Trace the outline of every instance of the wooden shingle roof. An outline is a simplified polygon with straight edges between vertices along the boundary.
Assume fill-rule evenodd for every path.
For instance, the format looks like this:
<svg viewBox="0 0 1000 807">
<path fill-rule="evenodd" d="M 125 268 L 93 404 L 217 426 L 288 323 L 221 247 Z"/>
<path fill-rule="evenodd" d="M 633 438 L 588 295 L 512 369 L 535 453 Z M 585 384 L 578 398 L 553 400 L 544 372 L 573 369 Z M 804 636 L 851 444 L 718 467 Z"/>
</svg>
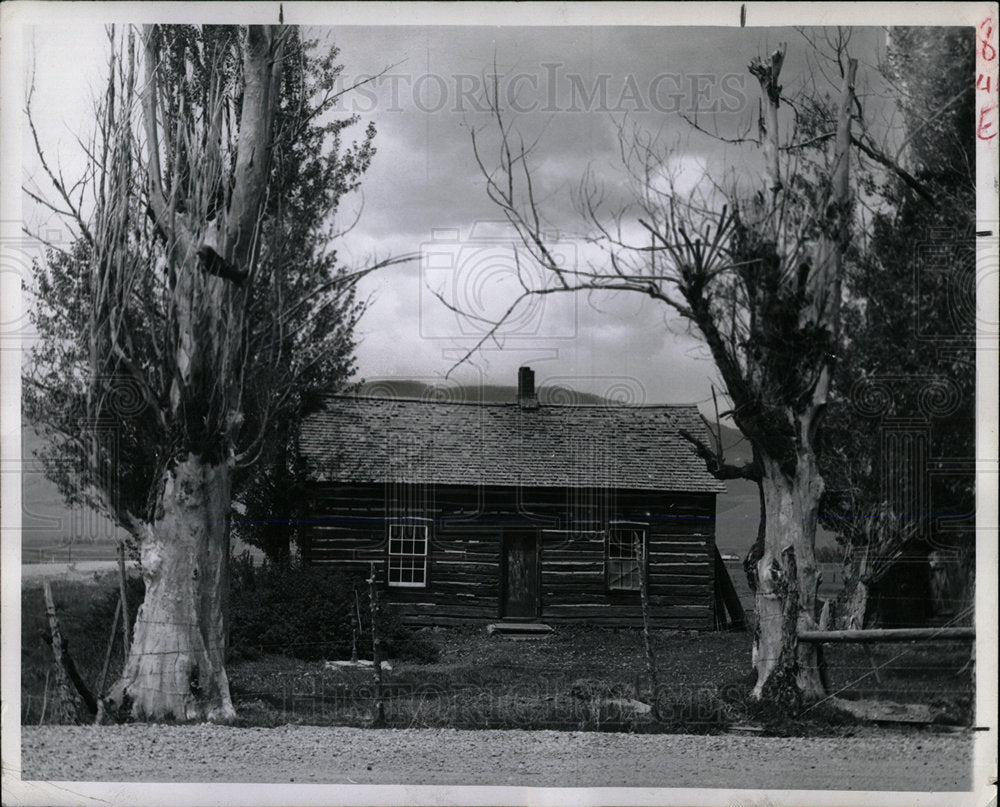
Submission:
<svg viewBox="0 0 1000 807">
<path fill-rule="evenodd" d="M 546 487 L 606 487 L 677 492 L 724 493 L 724 484 L 712 477 L 679 432 L 682 428 L 707 440 L 708 435 L 695 405 L 632 406 L 543 406 L 525 410 L 517 404 L 471 404 L 407 399 L 330 396 L 321 410 L 306 418 L 300 431 L 300 453 L 313 480 L 364 483 L 511 485 Z"/>
</svg>

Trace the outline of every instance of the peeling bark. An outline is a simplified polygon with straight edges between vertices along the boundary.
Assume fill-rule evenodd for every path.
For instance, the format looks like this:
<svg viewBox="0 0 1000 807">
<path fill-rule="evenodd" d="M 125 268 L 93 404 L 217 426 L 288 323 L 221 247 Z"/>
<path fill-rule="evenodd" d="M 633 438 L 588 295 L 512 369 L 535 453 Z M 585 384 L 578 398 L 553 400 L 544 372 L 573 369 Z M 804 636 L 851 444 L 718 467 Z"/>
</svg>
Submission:
<svg viewBox="0 0 1000 807">
<path fill-rule="evenodd" d="M 749 70 L 758 80 L 767 100 L 761 107 L 758 124 L 770 185 L 772 199 L 777 197 L 783 188 L 780 177 L 778 134 L 778 110 L 782 88 L 778 82 L 785 55 L 785 47 L 783 43 L 772 54 L 767 61 L 760 59 L 749 65 Z"/>
<path fill-rule="evenodd" d="M 816 629 L 818 582 L 814 548 L 819 502 L 824 487 L 813 457 L 802 456 L 794 478 L 787 477 L 776 462 L 764 458 L 765 471 L 762 484 L 768 517 L 766 525 L 763 554 L 757 564 L 758 586 L 756 596 L 758 627 L 754 642 L 753 663 L 758 675 L 752 696 L 759 699 L 765 695 L 765 688 L 772 676 L 789 677 L 795 681 L 804 701 L 813 701 L 825 695 L 816 645 L 797 642 L 797 630 Z"/>
<path fill-rule="evenodd" d="M 149 525 L 141 547 L 142 572 L 146 587 L 146 597 L 137 615 L 133 641 L 124 672 L 106 700 L 110 713 L 128 712 L 134 719 L 230 722 L 235 716 L 224 666 L 227 633 L 225 604 L 228 593 L 229 522 L 231 471 L 227 464 L 209 464 L 191 453 L 167 473 L 155 521 Z"/>
</svg>

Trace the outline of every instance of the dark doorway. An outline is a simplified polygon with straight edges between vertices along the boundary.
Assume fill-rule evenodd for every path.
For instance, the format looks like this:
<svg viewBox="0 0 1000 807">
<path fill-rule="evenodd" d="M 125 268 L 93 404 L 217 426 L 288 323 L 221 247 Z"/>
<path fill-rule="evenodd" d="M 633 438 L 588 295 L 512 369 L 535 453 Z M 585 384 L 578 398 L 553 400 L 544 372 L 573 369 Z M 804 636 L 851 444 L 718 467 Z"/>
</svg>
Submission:
<svg viewBox="0 0 1000 807">
<path fill-rule="evenodd" d="M 502 579 L 502 596 L 501 617 L 511 619 L 533 619 L 538 616 L 539 604 L 539 571 L 537 531 L 518 528 L 504 530 L 503 538 Z"/>
</svg>

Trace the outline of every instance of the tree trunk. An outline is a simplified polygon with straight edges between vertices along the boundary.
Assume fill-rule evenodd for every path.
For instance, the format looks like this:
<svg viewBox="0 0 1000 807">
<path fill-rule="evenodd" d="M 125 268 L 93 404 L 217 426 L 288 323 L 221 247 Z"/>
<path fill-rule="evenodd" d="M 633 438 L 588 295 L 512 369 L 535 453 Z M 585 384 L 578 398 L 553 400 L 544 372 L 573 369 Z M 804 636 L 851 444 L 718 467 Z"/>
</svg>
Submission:
<svg viewBox="0 0 1000 807">
<path fill-rule="evenodd" d="M 235 718 L 224 664 L 227 641 L 228 564 L 231 469 L 227 463 L 212 464 L 191 453 L 166 474 L 155 521 L 149 525 L 141 547 L 142 572 L 146 587 L 145 600 L 138 611 L 131 650 L 124 671 L 109 697 L 111 713 L 126 711 L 135 719 L 228 722 Z"/>
<path fill-rule="evenodd" d="M 757 681 L 752 693 L 753 698 L 812 702 L 825 695 L 820 671 L 819 656 L 815 645 L 797 642 L 798 630 L 815 629 L 818 584 L 814 550 L 819 502 L 823 487 L 823 482 L 811 452 L 801 452 L 792 477 L 784 473 L 777 462 L 767 457 L 763 458 L 764 473 L 762 483 L 767 515 L 763 555 L 757 563 L 758 585 L 756 593 L 757 627 L 754 639 L 753 664 L 757 673 Z"/>
</svg>

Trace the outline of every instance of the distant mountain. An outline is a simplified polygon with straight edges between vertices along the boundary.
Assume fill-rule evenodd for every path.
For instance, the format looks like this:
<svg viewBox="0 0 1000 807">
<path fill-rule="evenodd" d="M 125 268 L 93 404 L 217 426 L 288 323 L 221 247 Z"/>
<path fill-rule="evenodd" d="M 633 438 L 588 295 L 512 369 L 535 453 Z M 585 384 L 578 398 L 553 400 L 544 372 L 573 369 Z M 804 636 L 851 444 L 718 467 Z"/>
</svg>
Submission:
<svg viewBox="0 0 1000 807">
<path fill-rule="evenodd" d="M 371 397 L 420 399 L 456 403 L 514 403 L 517 399 L 517 388 L 513 386 L 495 385 L 463 385 L 444 382 L 436 386 L 419 381 L 390 379 L 366 382 L 360 386 L 358 394 Z M 537 391 L 540 402 L 555 405 L 606 405 L 608 400 L 595 394 L 580 392 L 561 386 L 541 386 Z"/>
</svg>

